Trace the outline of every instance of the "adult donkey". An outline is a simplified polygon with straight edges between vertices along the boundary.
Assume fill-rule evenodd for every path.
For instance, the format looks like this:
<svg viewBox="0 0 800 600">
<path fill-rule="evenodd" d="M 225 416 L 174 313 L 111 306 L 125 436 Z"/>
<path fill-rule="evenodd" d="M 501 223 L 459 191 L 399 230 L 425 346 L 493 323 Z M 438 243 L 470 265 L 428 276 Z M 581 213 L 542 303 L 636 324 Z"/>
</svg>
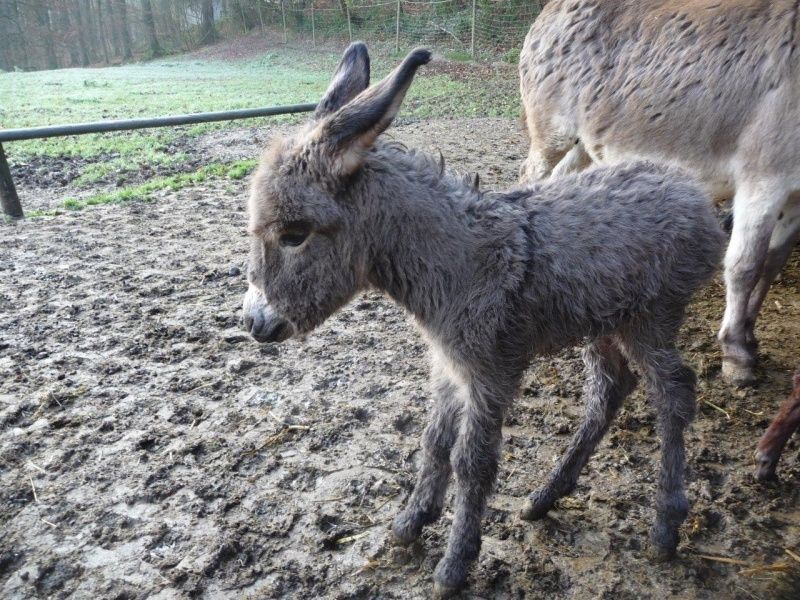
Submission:
<svg viewBox="0 0 800 600">
<path fill-rule="evenodd" d="M 733 230 L 725 260 L 726 308 L 719 335 L 723 357 L 723 376 L 735 386 L 752 382 L 757 345 L 753 327 L 769 286 L 785 264 L 800 234 L 800 65 L 799 0 L 551 0 L 530 29 L 520 56 L 521 91 L 531 143 L 522 178 L 541 178 L 580 169 L 592 162 L 611 163 L 640 157 L 679 165 L 695 173 L 715 197 L 734 197 Z"/>
</svg>

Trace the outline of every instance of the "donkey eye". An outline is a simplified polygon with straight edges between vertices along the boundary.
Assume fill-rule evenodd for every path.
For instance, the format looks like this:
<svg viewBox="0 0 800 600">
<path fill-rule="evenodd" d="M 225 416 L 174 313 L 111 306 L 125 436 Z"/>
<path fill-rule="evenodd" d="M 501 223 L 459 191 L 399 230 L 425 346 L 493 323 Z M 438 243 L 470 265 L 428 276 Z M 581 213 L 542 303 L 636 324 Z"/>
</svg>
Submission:
<svg viewBox="0 0 800 600">
<path fill-rule="evenodd" d="M 279 245 L 283 247 L 298 247 L 304 243 L 311 231 L 309 223 L 293 223 L 281 233 L 279 237 Z"/>
<path fill-rule="evenodd" d="M 279 238 L 279 245 L 286 247 L 297 247 L 301 245 L 306 239 L 309 235 L 306 233 L 286 233 L 282 234 Z"/>
</svg>

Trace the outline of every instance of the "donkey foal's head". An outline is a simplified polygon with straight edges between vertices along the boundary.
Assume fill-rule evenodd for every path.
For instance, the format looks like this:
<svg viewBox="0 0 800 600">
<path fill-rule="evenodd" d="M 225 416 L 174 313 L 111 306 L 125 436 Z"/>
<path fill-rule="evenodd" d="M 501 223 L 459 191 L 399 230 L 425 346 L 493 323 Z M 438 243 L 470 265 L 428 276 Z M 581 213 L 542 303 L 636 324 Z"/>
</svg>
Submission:
<svg viewBox="0 0 800 600">
<path fill-rule="evenodd" d="M 430 61 L 430 52 L 419 49 L 412 51 L 396 69 L 382 81 L 369 89 L 369 58 L 364 43 L 352 43 L 345 52 L 329 87 L 304 131 L 289 138 L 276 141 L 264 156 L 253 180 L 248 207 L 251 247 L 248 273 L 249 289 L 244 298 L 244 321 L 247 329 L 258 342 L 277 342 L 312 330 L 367 284 L 368 257 L 364 242 L 364 205 L 371 199 L 358 197 L 358 191 L 366 188 L 355 184 L 377 138 L 392 122 L 418 67 Z"/>
</svg>

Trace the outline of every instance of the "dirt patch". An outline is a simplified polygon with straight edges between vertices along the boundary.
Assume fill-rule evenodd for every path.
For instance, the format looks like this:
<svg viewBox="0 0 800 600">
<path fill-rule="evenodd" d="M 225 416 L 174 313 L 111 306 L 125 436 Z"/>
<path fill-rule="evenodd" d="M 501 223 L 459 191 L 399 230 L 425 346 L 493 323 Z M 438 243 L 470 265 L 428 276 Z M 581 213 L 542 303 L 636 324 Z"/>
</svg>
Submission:
<svg viewBox="0 0 800 600">
<path fill-rule="evenodd" d="M 110 189 L 116 187 L 141 184 L 155 177 L 163 177 L 179 173 L 192 172 L 212 161 L 210 157 L 195 152 L 195 139 L 183 135 L 166 143 L 156 149 L 167 154 L 188 154 L 187 158 L 179 162 L 167 164 L 151 164 L 142 160 L 127 167 L 116 169 L 90 182 L 79 182 L 87 167 L 104 164 L 121 157 L 117 153 L 105 153 L 90 157 L 66 155 L 60 156 L 40 155 L 14 160 L 10 163 L 15 186 L 22 188 L 57 189 L 67 188 L 63 192 L 86 191 L 97 193 L 98 189 Z"/>
<path fill-rule="evenodd" d="M 424 346 L 404 313 L 377 294 L 364 294 L 304 341 L 260 348 L 240 330 L 240 301 L 245 288 L 245 183 L 225 181 L 163 194 L 156 203 L 109 206 L 3 226 L 0 300 L 0 596 L 11 599 L 32 597 L 175 598 L 428 598 L 432 572 L 445 547 L 450 512 L 408 553 L 390 549 L 387 528 L 412 487 L 419 456 L 418 441 L 430 407 Z M 700 554 L 728 557 L 756 565 L 789 560 L 783 549 L 800 545 L 800 446 L 791 440 L 780 466 L 781 482 L 758 486 L 750 478 L 755 441 L 788 391 L 800 339 L 800 263 L 797 254 L 767 300 L 761 323 L 761 386 L 738 393 L 719 380 L 719 356 L 714 336 L 723 308 L 723 287 L 716 281 L 694 302 L 680 344 L 700 377 L 700 411 L 688 437 L 690 514 L 676 561 L 661 566 L 647 561 L 643 549 L 650 522 L 658 456 L 652 416 L 640 392 L 628 402 L 570 498 L 563 500 L 547 519 L 531 524 L 515 517 L 526 495 L 541 483 L 577 425 L 580 414 L 581 365 L 577 348 L 536 363 L 526 376 L 520 396 L 507 420 L 500 477 L 484 523 L 485 541 L 465 598 L 795 598 L 800 584 L 796 571 L 739 576 L 740 566 L 700 558 Z M 463 171 L 478 171 L 488 188 L 511 184 L 526 146 L 515 121 L 496 119 L 405 122 L 391 134 L 409 145 L 440 149 L 451 165 Z M 206 147 L 251 153 L 251 142 L 222 138 Z M 259 141 L 276 132 L 259 130 Z M 23 202 L 32 192 L 21 185 Z"/>
<path fill-rule="evenodd" d="M 241 35 L 234 38 L 223 40 L 215 44 L 209 45 L 181 56 L 181 58 L 190 59 L 217 60 L 226 62 L 261 57 L 269 51 L 285 47 L 281 37 L 272 32 L 255 32 L 248 35 Z"/>
<path fill-rule="evenodd" d="M 493 80 L 499 75 L 503 75 L 509 78 L 514 79 L 518 77 L 516 65 L 504 63 L 476 63 L 445 60 L 437 57 L 427 65 L 425 72 L 426 76 L 441 75 L 446 75 L 457 81 L 461 80 L 465 81 L 478 79 L 487 80 Z"/>
</svg>

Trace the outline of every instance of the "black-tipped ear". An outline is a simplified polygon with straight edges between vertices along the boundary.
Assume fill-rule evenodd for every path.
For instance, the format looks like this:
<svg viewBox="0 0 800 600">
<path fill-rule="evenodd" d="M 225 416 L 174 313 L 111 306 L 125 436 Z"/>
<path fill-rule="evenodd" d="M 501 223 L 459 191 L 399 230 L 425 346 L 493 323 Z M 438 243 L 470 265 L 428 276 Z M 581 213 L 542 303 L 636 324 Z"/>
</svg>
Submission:
<svg viewBox="0 0 800 600">
<path fill-rule="evenodd" d="M 368 88 L 370 79 L 370 61 L 366 45 L 362 42 L 352 42 L 345 51 L 337 67 L 332 80 L 325 94 L 317 106 L 312 118 L 318 120 L 325 117 L 338 110 L 352 100 L 359 94 Z"/>
<path fill-rule="evenodd" d="M 425 49 L 414 49 L 397 68 L 379 83 L 363 92 L 350 102 L 323 121 L 314 132 L 315 137 L 326 145 L 332 153 L 338 155 L 341 173 L 353 172 L 360 164 L 364 153 L 381 133 L 386 130 L 399 111 L 401 104 L 418 68 L 431 60 L 431 53 Z"/>
</svg>

